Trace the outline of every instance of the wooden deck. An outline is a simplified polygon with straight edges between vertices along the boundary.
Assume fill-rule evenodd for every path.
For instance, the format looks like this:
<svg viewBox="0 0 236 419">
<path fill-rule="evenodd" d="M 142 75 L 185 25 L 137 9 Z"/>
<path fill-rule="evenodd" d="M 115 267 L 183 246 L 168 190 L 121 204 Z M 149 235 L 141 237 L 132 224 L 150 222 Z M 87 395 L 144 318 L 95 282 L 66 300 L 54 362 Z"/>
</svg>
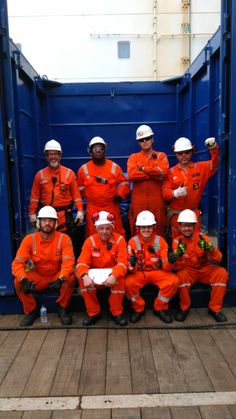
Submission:
<svg viewBox="0 0 236 419">
<path fill-rule="evenodd" d="M 56 314 L 49 314 L 49 324 L 47 328 L 42 327 L 37 319 L 33 327 L 23 330 L 17 329 L 21 315 L 0 315 L 0 398 L 22 398 L 55 397 L 111 395 L 158 394 L 213 392 L 236 392 L 236 308 L 225 308 L 224 312 L 230 321 L 224 326 L 218 326 L 207 314 L 207 309 L 193 309 L 184 324 L 175 322 L 167 327 L 149 311 L 139 323 L 122 328 L 117 327 L 109 318 L 105 317 L 93 327 L 88 329 L 82 327 L 83 314 L 74 314 L 72 327 L 62 328 Z M 149 419 L 153 418 L 170 419 L 229 419 L 236 418 L 236 404 L 228 405 L 148 407 L 82 410 L 81 406 L 74 410 L 2 411 L 0 399 L 0 418 L 67 419 L 77 418 L 105 419 L 126 418 Z"/>
</svg>

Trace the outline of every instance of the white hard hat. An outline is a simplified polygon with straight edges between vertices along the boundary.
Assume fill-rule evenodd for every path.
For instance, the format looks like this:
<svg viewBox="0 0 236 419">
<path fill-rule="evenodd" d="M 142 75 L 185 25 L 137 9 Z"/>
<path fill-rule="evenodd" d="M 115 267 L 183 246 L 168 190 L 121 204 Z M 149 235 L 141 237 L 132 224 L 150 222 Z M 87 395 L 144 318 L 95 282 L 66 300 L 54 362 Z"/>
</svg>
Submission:
<svg viewBox="0 0 236 419">
<path fill-rule="evenodd" d="M 49 151 L 57 151 L 62 152 L 62 150 L 61 146 L 59 142 L 55 140 L 51 140 L 46 143 L 44 148 L 44 152 Z"/>
<path fill-rule="evenodd" d="M 38 219 L 45 218 L 49 218 L 56 219 L 58 218 L 56 210 L 53 207 L 49 206 L 44 206 L 44 207 L 40 209 L 37 217 Z"/>
<path fill-rule="evenodd" d="M 94 225 L 97 226 L 107 224 L 111 224 L 113 225 L 115 219 L 114 215 L 106 211 L 101 211 L 99 212 L 94 214 L 93 217 Z"/>
<path fill-rule="evenodd" d="M 108 277 L 112 272 L 112 269 L 110 268 L 92 268 L 94 269 L 89 269 L 88 273 L 89 277 L 93 280 L 94 283 L 100 285 L 104 283 Z"/>
<path fill-rule="evenodd" d="M 186 210 L 181 211 L 178 217 L 177 221 L 180 223 L 197 223 L 197 217 L 194 211 L 193 211 L 189 209 L 184 209 Z"/>
<path fill-rule="evenodd" d="M 107 144 L 106 143 L 103 138 L 99 137 L 100 136 L 96 136 L 92 138 L 89 143 L 88 148 L 90 149 L 93 145 L 98 144 L 102 144 L 106 147 Z"/>
<path fill-rule="evenodd" d="M 174 144 L 173 149 L 174 152 L 179 152 L 193 149 L 193 147 L 194 147 L 189 139 L 185 137 L 181 137 L 177 139 Z"/>
<path fill-rule="evenodd" d="M 144 139 L 153 136 L 154 134 L 151 128 L 147 125 L 142 125 L 140 126 L 139 126 L 136 132 L 136 140 L 139 141 L 140 139 Z"/>
<path fill-rule="evenodd" d="M 156 221 L 154 216 L 153 213 L 147 210 L 143 210 L 145 211 L 140 212 L 137 217 L 136 222 L 136 226 L 150 226 L 156 224 Z"/>
</svg>

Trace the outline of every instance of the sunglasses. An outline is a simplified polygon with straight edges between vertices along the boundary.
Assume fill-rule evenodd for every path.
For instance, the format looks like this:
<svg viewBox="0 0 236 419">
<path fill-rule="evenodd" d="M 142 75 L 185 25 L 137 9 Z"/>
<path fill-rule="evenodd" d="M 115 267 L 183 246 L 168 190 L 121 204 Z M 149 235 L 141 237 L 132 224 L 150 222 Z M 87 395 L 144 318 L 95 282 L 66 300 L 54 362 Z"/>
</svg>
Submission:
<svg viewBox="0 0 236 419">
<path fill-rule="evenodd" d="M 148 137 L 142 139 L 139 139 L 138 142 L 141 143 L 148 141 L 152 139 L 152 136 Z"/>
</svg>

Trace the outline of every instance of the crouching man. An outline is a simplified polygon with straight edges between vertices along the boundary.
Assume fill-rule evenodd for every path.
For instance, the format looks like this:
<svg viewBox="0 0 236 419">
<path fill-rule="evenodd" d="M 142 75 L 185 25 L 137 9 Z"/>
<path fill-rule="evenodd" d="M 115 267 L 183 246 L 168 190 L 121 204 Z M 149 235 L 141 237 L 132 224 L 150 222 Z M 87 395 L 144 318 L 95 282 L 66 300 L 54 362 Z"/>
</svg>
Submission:
<svg viewBox="0 0 236 419">
<path fill-rule="evenodd" d="M 72 320 L 66 309 L 73 293 L 75 280 L 73 271 L 75 262 L 74 257 L 72 243 L 68 236 L 55 230 L 57 225 L 57 213 L 52 206 L 46 206 L 40 209 L 37 219 L 37 224 L 38 232 L 27 235 L 22 241 L 12 265 L 12 270 L 16 292 L 23 305 L 25 316 L 19 325 L 22 327 L 32 325 L 34 321 L 39 315 L 39 310 L 35 299 L 31 291 L 37 291 L 49 288 L 57 290 L 60 294 L 56 302 L 58 303 L 58 313 L 62 324 L 65 325 L 71 324 Z"/>
<path fill-rule="evenodd" d="M 223 299 L 226 291 L 226 286 L 228 279 L 228 272 L 222 267 L 214 265 L 221 261 L 222 255 L 220 251 L 214 246 L 206 235 L 202 234 L 195 230 L 198 220 L 194 211 L 187 209 L 178 214 L 179 229 L 182 234 L 173 241 L 173 253 L 169 253 L 169 260 L 177 270 L 177 275 L 180 281 L 179 295 L 180 297 L 180 309 L 177 313 L 175 319 L 178 321 L 184 321 L 188 314 L 191 303 L 190 294 L 190 288 L 194 283 L 199 282 L 206 284 L 210 284 L 212 288 L 208 309 L 209 315 L 213 317 L 216 322 L 224 322 L 228 320 L 221 311 L 223 303 Z"/>
<path fill-rule="evenodd" d="M 124 278 L 127 271 L 127 252 L 125 239 L 118 233 L 114 231 L 114 215 L 105 211 L 101 211 L 93 215 L 93 219 L 97 232 L 86 239 L 82 249 L 81 255 L 79 256 L 76 271 L 77 277 L 79 278 L 80 290 L 86 306 L 88 317 L 82 322 L 86 327 L 95 324 L 101 317 L 101 309 L 96 295 L 97 289 L 108 287 L 110 290 L 109 302 L 111 314 L 114 321 L 117 325 L 122 326 L 127 325 L 127 321 L 123 315 L 123 308 L 122 304 L 125 291 L 125 283 Z M 90 268 L 100 269 L 102 275 L 104 269 L 110 269 L 110 272 L 103 282 L 93 279 Z"/>
<path fill-rule="evenodd" d="M 154 284 L 159 288 L 159 292 L 154 302 L 153 312 L 162 322 L 169 323 L 173 322 L 172 317 L 168 310 L 168 304 L 170 300 L 174 295 L 178 289 L 179 284 L 179 280 L 177 276 L 171 272 L 173 268 L 167 259 L 167 254 L 168 248 L 167 244 L 163 238 L 155 233 L 156 220 L 152 212 L 146 210 L 139 213 L 136 220 L 136 225 L 138 229 L 138 234 L 129 240 L 128 247 L 128 251 L 130 267 L 129 268 L 130 273 L 126 277 L 126 296 L 131 301 L 134 312 L 131 314 L 130 321 L 134 323 L 138 322 L 144 314 L 145 307 L 145 303 L 140 294 L 140 290 L 147 284 Z"/>
</svg>

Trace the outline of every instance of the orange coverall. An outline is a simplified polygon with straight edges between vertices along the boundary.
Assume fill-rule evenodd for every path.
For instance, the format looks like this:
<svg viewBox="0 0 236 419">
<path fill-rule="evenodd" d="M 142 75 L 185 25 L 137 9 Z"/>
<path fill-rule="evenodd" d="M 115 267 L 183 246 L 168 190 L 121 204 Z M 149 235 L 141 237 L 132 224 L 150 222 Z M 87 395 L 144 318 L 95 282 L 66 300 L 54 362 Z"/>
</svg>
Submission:
<svg viewBox="0 0 236 419">
<path fill-rule="evenodd" d="M 219 312 L 221 309 L 223 304 L 223 300 L 226 290 L 226 286 L 228 279 L 228 272 L 222 267 L 217 266 L 209 262 L 217 263 L 221 262 L 222 254 L 215 246 L 213 251 L 211 252 L 204 251 L 199 248 L 198 243 L 200 239 L 199 232 L 195 232 L 191 238 L 185 238 L 184 236 L 180 236 L 173 241 L 173 250 L 177 249 L 180 238 L 187 246 L 186 253 L 182 256 L 178 258 L 174 266 L 177 270 L 176 274 L 179 278 L 180 282 L 179 292 L 180 300 L 180 308 L 183 310 L 188 310 L 191 304 L 190 293 L 190 287 L 196 282 L 201 282 L 205 284 L 210 284 L 212 288 L 209 304 L 210 309 L 215 312 Z M 210 241 L 208 237 L 204 234 L 202 234 L 206 241 Z"/>
<path fill-rule="evenodd" d="M 36 214 L 40 202 L 42 206 L 49 205 L 53 206 L 57 210 L 58 218 L 58 225 L 64 224 L 66 222 L 65 213 L 65 207 L 69 207 L 73 203 L 78 211 L 83 211 L 82 199 L 79 191 L 74 172 L 70 169 L 60 165 L 58 168 L 54 169 L 50 167 L 46 167 L 36 173 L 33 183 L 30 200 L 29 211 L 29 215 Z M 52 178 L 55 178 L 55 183 L 53 182 Z M 66 225 L 64 229 L 66 229 Z"/>
<path fill-rule="evenodd" d="M 117 316 L 123 314 L 123 308 L 122 303 L 125 292 L 125 282 L 124 278 L 126 274 L 128 265 L 126 243 L 123 236 L 115 232 L 114 231 L 109 242 L 111 247 L 110 249 L 107 249 L 107 244 L 101 241 L 97 233 L 87 238 L 83 246 L 81 254 L 78 259 L 78 263 L 76 269 L 76 274 L 79 279 L 81 294 L 85 302 L 86 308 L 89 316 L 94 316 L 100 313 L 101 309 L 96 295 L 97 289 L 102 289 L 106 286 L 93 284 L 91 287 L 87 288 L 84 285 L 84 280 L 80 277 L 84 274 L 88 273 L 89 269 L 94 268 L 112 268 L 112 275 L 114 275 L 117 281 L 110 289 L 111 292 L 109 298 L 110 310 L 113 316 Z"/>
<path fill-rule="evenodd" d="M 24 313 L 28 314 L 36 308 L 37 304 L 35 298 L 31 293 L 27 294 L 23 293 L 20 281 L 23 277 L 34 282 L 36 291 L 47 288 L 49 283 L 62 276 L 66 278 L 61 287 L 60 291 L 60 295 L 56 302 L 65 309 L 68 305 L 74 289 L 75 280 L 73 271 L 74 267 L 74 257 L 72 244 L 70 238 L 65 234 L 55 231 L 52 240 L 46 240 L 42 238 L 40 232 L 27 235 L 22 241 L 12 265 L 12 271 L 14 278 L 14 283 L 17 295 L 23 304 Z"/>
<path fill-rule="evenodd" d="M 131 196 L 130 219 L 130 224 L 132 235 L 136 233 L 135 223 L 138 213 L 144 210 L 149 210 L 154 214 L 157 222 L 157 233 L 163 236 L 166 223 L 166 206 L 161 191 L 162 181 L 166 175 L 169 167 L 169 163 L 166 154 L 162 152 L 153 151 L 149 158 L 145 152 L 141 151 L 131 155 L 128 160 L 127 167 L 128 177 L 133 183 L 133 187 Z M 143 170 L 139 170 L 139 167 L 143 167 Z"/>
<path fill-rule="evenodd" d="M 211 160 L 200 162 L 190 162 L 186 171 L 181 168 L 179 164 L 169 169 L 167 176 L 163 182 L 162 189 L 162 194 L 164 199 L 169 202 L 169 213 L 172 235 L 172 239 L 176 237 L 180 234 L 177 219 L 180 212 L 185 209 L 190 209 L 194 211 L 198 218 L 198 223 L 196 226 L 197 230 L 200 231 L 200 215 L 199 204 L 208 179 L 216 173 L 219 163 L 219 147 L 216 146 L 210 150 Z M 174 196 L 174 190 L 181 186 L 187 187 L 187 196 L 176 198 Z"/>
<path fill-rule="evenodd" d="M 81 195 L 87 198 L 86 223 L 86 236 L 88 237 L 92 234 L 96 233 L 96 229 L 92 220 L 93 214 L 102 210 L 111 213 L 115 216 L 115 220 L 114 225 L 117 232 L 125 236 L 125 234 L 120 213 L 120 208 L 119 203 L 115 203 L 114 200 L 115 196 L 119 195 L 124 200 L 130 191 L 129 183 L 127 179 L 119 165 L 109 159 L 105 159 L 105 163 L 100 166 L 95 164 L 92 160 L 80 167 L 77 173 L 78 184 Z M 104 178 L 104 182 L 97 182 L 96 177 Z"/>
<path fill-rule="evenodd" d="M 145 302 L 140 295 L 140 290 L 146 285 L 150 283 L 155 285 L 159 288 L 159 292 L 154 302 L 154 309 L 157 311 L 168 309 L 168 304 L 170 300 L 178 290 L 179 282 L 178 277 L 172 273 L 172 265 L 168 262 L 167 255 L 168 246 L 163 238 L 154 233 L 148 242 L 144 242 L 140 234 L 137 235 L 130 239 L 128 243 L 128 256 L 135 254 L 137 258 L 137 265 L 133 268 L 129 266 L 129 271 L 131 271 L 127 276 L 125 281 L 126 293 L 127 298 L 131 301 L 133 309 L 137 312 L 143 312 L 145 307 Z M 151 253 L 148 249 L 149 245 L 155 249 L 155 253 Z"/>
</svg>

